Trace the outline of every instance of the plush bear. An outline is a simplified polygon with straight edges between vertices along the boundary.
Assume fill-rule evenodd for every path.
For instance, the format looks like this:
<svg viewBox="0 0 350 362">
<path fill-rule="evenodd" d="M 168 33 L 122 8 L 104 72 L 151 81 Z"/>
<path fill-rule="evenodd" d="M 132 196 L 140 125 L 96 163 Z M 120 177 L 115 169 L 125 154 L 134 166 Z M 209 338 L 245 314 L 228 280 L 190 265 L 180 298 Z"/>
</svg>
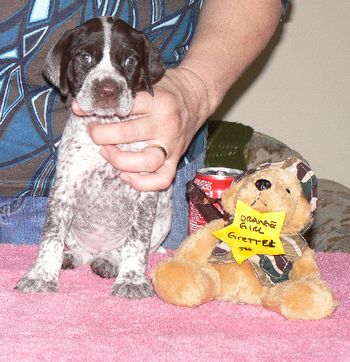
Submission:
<svg viewBox="0 0 350 362">
<path fill-rule="evenodd" d="M 242 174 L 222 195 L 221 205 L 234 221 L 237 204 L 242 202 L 245 206 L 265 215 L 276 211 L 284 214 L 279 238 L 285 253 L 278 255 L 253 254 L 241 263 L 237 262 L 230 247 L 212 234 L 229 227 L 230 220 L 219 219 L 213 220 L 183 241 L 173 257 L 159 264 L 152 273 L 152 279 L 157 295 L 166 302 L 181 306 L 194 307 L 214 299 L 243 303 L 261 305 L 282 315 L 288 319 L 305 319 L 309 320 L 320 319 L 332 314 L 337 304 L 331 291 L 321 279 L 315 259 L 315 253 L 308 246 L 301 234 L 311 225 L 316 206 L 317 196 L 317 181 L 311 169 L 303 162 L 293 157 L 277 163 L 266 164 Z M 244 238 L 245 242 L 252 242 L 252 238 Z M 259 221 L 251 216 L 250 221 Z"/>
</svg>

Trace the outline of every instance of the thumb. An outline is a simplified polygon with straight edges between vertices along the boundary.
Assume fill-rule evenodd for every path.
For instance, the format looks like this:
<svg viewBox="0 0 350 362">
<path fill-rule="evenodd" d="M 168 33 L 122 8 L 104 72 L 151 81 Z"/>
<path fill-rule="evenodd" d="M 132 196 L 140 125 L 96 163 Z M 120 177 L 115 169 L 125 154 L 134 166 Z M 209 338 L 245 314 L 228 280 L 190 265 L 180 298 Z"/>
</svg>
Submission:
<svg viewBox="0 0 350 362">
<path fill-rule="evenodd" d="M 147 114 L 152 113 L 154 100 L 154 97 L 149 94 L 149 93 L 145 91 L 137 92 L 134 102 L 133 108 L 131 114 L 136 115 L 143 115 Z"/>
<path fill-rule="evenodd" d="M 93 112 L 86 112 L 81 109 L 76 99 L 74 98 L 73 97 L 71 108 L 73 113 L 77 116 L 85 116 L 93 114 Z"/>
</svg>

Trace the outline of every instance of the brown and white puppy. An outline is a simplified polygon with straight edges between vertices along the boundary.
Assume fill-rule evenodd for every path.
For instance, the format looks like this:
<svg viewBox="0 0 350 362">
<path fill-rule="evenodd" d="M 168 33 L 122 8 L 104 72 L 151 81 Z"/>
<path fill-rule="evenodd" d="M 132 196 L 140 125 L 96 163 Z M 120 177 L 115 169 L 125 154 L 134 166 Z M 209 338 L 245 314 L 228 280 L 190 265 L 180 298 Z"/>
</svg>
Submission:
<svg viewBox="0 0 350 362">
<path fill-rule="evenodd" d="M 160 55 L 152 46 L 143 33 L 137 31 L 122 21 L 109 17 L 93 19 L 74 29 L 66 32 L 50 52 L 44 70 L 45 75 L 65 96 L 71 94 L 79 106 L 88 116 L 78 117 L 72 113 L 68 121 L 60 144 L 55 184 L 50 192 L 45 225 L 37 258 L 33 267 L 16 285 L 21 292 L 49 292 L 57 290 L 60 268 L 75 268 L 82 264 L 90 264 L 93 271 L 103 277 L 117 277 L 111 294 L 132 298 L 143 298 L 153 295 L 153 290 L 146 276 L 146 270 L 149 250 L 154 249 L 162 242 L 169 230 L 171 222 L 171 188 L 158 192 L 138 192 L 122 182 L 119 177 L 120 172 L 107 163 L 99 153 L 99 146 L 94 145 L 85 128 L 89 122 L 105 123 L 127 121 L 133 105 L 133 97 L 138 90 L 146 90 L 152 93 L 152 85 L 162 77 L 164 71 Z M 120 145 L 121 150 L 136 151 L 148 146 L 143 142 Z"/>
</svg>

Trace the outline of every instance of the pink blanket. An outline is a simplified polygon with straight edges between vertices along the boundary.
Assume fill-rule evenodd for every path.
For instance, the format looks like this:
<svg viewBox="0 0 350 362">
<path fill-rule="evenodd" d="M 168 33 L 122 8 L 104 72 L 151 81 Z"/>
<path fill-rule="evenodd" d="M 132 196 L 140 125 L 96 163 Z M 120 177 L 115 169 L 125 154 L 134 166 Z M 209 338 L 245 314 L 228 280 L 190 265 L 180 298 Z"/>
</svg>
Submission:
<svg viewBox="0 0 350 362">
<path fill-rule="evenodd" d="M 213 301 L 195 309 L 183 308 L 165 304 L 156 297 L 140 301 L 132 301 L 110 296 L 113 280 L 104 280 L 93 274 L 87 266 L 62 272 L 59 292 L 51 294 L 24 295 L 13 289 L 17 281 L 28 269 L 36 256 L 36 247 L 24 246 L 0 245 L 0 301 L 1 311 L 0 334 L 0 361 L 206 361 L 350 361 L 350 254 L 318 254 L 318 260 L 323 277 L 333 289 L 339 303 L 338 308 L 332 317 L 319 321 L 287 321 L 282 317 L 259 306 L 240 305 L 217 301 Z M 165 256 L 153 254 L 150 259 L 150 269 Z"/>
</svg>

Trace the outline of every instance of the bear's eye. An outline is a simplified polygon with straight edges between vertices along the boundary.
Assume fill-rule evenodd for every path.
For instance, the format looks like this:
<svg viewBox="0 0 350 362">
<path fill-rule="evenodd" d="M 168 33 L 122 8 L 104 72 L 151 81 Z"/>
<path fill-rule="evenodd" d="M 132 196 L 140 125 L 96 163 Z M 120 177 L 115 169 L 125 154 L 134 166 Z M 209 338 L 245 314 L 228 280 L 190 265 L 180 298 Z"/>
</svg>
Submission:
<svg viewBox="0 0 350 362">
<path fill-rule="evenodd" d="M 272 183 L 268 180 L 266 179 L 260 179 L 256 181 L 255 185 L 258 190 L 261 191 L 269 189 L 272 187 Z"/>
<path fill-rule="evenodd" d="M 288 187 L 286 190 L 288 194 L 291 194 L 291 191 Z"/>
</svg>

